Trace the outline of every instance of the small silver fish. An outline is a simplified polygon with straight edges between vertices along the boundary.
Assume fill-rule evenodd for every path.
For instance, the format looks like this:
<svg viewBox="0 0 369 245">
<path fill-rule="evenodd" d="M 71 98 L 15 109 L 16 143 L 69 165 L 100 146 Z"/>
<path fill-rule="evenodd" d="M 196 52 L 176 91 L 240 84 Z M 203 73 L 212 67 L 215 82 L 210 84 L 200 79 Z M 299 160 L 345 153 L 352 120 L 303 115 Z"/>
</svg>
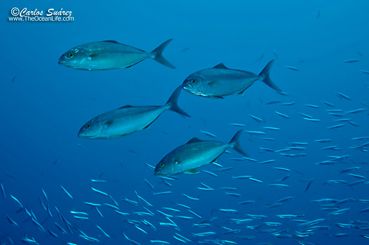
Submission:
<svg viewBox="0 0 369 245">
<path fill-rule="evenodd" d="M 112 40 L 108 40 L 88 43 L 77 46 L 64 53 L 59 59 L 58 63 L 70 68 L 93 71 L 94 70 L 106 70 L 128 68 L 137 64 L 146 59 L 150 58 L 170 68 L 176 68 L 163 57 L 162 53 L 167 45 L 173 40 L 169 39 L 161 44 L 151 52 L 147 52 L 143 50 Z"/>
<path fill-rule="evenodd" d="M 284 66 L 288 69 L 294 71 L 299 71 L 299 67 L 298 69 L 296 66 L 286 65 L 288 66 Z"/>
<path fill-rule="evenodd" d="M 193 173 L 197 172 L 197 168 L 211 163 L 217 160 L 227 149 L 232 148 L 238 152 L 243 155 L 247 155 L 240 147 L 239 139 L 242 132 L 240 129 L 232 138 L 229 143 L 224 144 L 224 143 L 216 141 L 207 141 L 201 140 L 197 138 L 193 138 L 185 144 L 178 147 L 165 156 L 157 165 L 154 171 L 155 175 L 163 176 L 178 174 L 184 172 Z"/>
<path fill-rule="evenodd" d="M 267 63 L 267 64 L 259 74 L 252 73 L 252 72 L 228 68 L 223 64 L 221 63 L 211 68 L 204 69 L 193 73 L 187 77 L 183 83 L 183 87 L 186 91 L 199 96 L 217 98 L 222 98 L 226 96 L 237 94 L 242 94 L 258 80 L 262 80 L 267 85 L 281 94 L 286 94 L 281 89 L 274 84 L 270 78 L 269 72 L 273 62 L 273 60 Z"/>
<path fill-rule="evenodd" d="M 6 194 L 4 185 L 1 183 L 0 186 L 3 198 L 6 199 Z"/>
<path fill-rule="evenodd" d="M 137 131 L 140 131 L 150 126 L 161 114 L 167 110 L 171 110 L 188 117 L 190 116 L 178 106 L 177 101 L 181 91 L 181 87 L 178 87 L 172 94 L 165 105 L 159 106 L 135 106 L 127 105 L 111 111 L 98 115 L 90 120 L 82 126 L 78 134 L 79 137 L 95 139 L 105 139 L 124 136 Z"/>
</svg>

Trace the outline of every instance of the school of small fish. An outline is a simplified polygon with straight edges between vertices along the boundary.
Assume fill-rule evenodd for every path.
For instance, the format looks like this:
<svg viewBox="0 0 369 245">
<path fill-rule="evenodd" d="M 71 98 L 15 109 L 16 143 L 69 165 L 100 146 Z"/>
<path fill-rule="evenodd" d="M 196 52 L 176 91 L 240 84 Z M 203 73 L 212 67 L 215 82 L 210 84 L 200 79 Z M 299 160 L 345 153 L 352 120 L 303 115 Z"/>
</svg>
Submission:
<svg viewBox="0 0 369 245">
<path fill-rule="evenodd" d="M 360 127 L 361 117 L 369 117 L 369 107 L 343 92 L 335 92 L 344 109 L 329 101 L 313 101 L 303 104 L 290 100 L 289 95 L 271 80 L 270 71 L 274 61 L 270 60 L 259 73 L 229 68 L 222 63 L 192 73 L 174 90 L 165 103 L 151 106 L 143 105 L 127 105 L 93 116 L 78 131 L 78 137 L 92 139 L 108 139 L 121 137 L 146 129 L 166 111 L 173 111 L 184 117 L 191 117 L 177 104 L 182 90 L 197 96 L 221 99 L 227 96 L 242 94 L 256 82 L 261 81 L 281 95 L 281 100 L 266 102 L 270 115 L 248 114 L 249 119 L 258 127 L 249 128 L 250 123 L 242 117 L 239 122 L 231 122 L 223 126 L 234 128 L 234 135 L 228 140 L 215 140 L 216 134 L 203 129 L 198 132 L 206 139 L 194 137 L 168 152 L 164 157 L 146 165 L 153 174 L 149 176 L 142 176 L 142 185 L 133 190 L 125 190 L 119 193 L 109 191 L 114 184 L 107 179 L 86 179 L 80 188 L 94 196 L 90 199 L 84 199 L 67 183 L 43 187 L 35 201 L 41 205 L 35 208 L 33 202 L 23 202 L 21 194 L 8 192 L 6 183 L 0 183 L 2 201 L 15 208 L 3 218 L 13 228 L 6 234 L 1 234 L 0 244 L 40 244 L 40 240 L 48 236 L 51 244 L 213 244 L 221 245 L 234 244 L 254 244 L 253 241 L 264 237 L 265 243 L 257 244 L 275 244 L 275 238 L 282 244 L 316 244 L 317 237 L 322 236 L 339 239 L 356 236 L 359 242 L 369 242 L 369 197 L 367 192 L 369 183 L 369 135 L 352 135 L 345 146 L 336 144 L 335 136 L 350 127 Z M 70 49 L 59 58 L 59 63 L 70 68 L 92 71 L 129 68 L 147 59 L 152 59 L 170 68 L 175 68 L 162 54 L 164 49 L 173 40 L 169 39 L 150 52 L 145 51 L 113 40 L 86 43 Z M 317 135 L 311 134 L 311 138 L 285 142 L 281 132 L 290 130 L 283 127 L 283 120 L 296 120 L 296 127 L 302 129 L 312 126 L 327 128 L 327 135 Z M 303 173 L 303 167 L 298 165 L 300 158 L 311 162 L 309 167 L 315 169 L 316 173 Z M 338 192 L 331 192 L 332 188 L 360 190 L 354 196 L 343 196 Z M 241 147 L 240 139 L 242 135 L 253 140 L 249 147 Z M 48 190 L 57 187 L 63 201 L 56 201 L 54 192 L 51 196 Z M 260 154 L 253 156 L 247 153 L 246 148 L 258 148 Z M 331 179 L 322 180 L 320 174 L 330 172 Z M 185 187 L 181 185 L 181 178 L 192 179 Z M 112 220 L 121 226 L 110 226 L 104 219 Z M 301 68 L 285 65 L 287 69 L 299 72 Z M 319 215 L 311 215 L 307 207 L 318 211 Z M 315 198 L 310 200 L 306 195 L 308 191 Z M 208 200 L 220 200 L 210 206 Z M 363 218 L 352 219 L 352 213 Z M 356 60 L 345 60 L 344 63 L 354 63 Z M 268 215 L 259 212 L 268 208 Z M 270 117 L 275 119 L 278 124 L 271 123 Z M 167 206 L 157 205 L 165 201 Z M 324 196 L 324 190 L 331 194 Z M 239 154 L 234 157 L 232 150 Z"/>
</svg>

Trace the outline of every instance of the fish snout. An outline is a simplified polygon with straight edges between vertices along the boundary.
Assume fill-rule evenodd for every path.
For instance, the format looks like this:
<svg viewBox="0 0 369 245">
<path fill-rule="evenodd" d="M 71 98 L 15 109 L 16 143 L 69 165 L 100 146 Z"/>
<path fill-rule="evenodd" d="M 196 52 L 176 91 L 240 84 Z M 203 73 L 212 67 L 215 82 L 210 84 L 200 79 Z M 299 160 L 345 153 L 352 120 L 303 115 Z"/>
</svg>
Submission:
<svg viewBox="0 0 369 245">
<path fill-rule="evenodd" d="M 182 85 L 183 89 L 188 92 L 193 93 L 193 92 L 198 90 L 198 86 L 195 80 L 193 79 L 188 79 L 190 80 L 185 80 L 183 84 Z"/>
<path fill-rule="evenodd" d="M 85 124 L 84 126 L 82 126 L 78 132 L 78 137 L 84 138 L 89 136 L 88 131 L 88 126 L 87 128 Z"/>
<path fill-rule="evenodd" d="M 183 81 L 182 85 L 181 85 L 183 89 L 187 88 L 189 85 L 189 83 L 187 79 Z"/>
<path fill-rule="evenodd" d="M 62 56 L 60 56 L 58 60 L 58 64 L 64 64 L 65 63 L 65 59 L 63 54 Z"/>
<path fill-rule="evenodd" d="M 156 176 L 160 176 L 161 174 L 160 175 L 160 170 L 157 165 L 154 170 L 154 175 Z"/>
<path fill-rule="evenodd" d="M 82 126 L 78 132 L 77 136 L 79 137 L 83 137 L 84 135 L 83 136 L 84 130 Z"/>
<path fill-rule="evenodd" d="M 78 133 L 78 136 L 81 137 L 87 137 L 91 138 L 90 137 L 95 135 L 96 134 L 94 125 L 93 121 L 89 120 L 91 121 L 86 122 L 80 129 Z"/>
</svg>

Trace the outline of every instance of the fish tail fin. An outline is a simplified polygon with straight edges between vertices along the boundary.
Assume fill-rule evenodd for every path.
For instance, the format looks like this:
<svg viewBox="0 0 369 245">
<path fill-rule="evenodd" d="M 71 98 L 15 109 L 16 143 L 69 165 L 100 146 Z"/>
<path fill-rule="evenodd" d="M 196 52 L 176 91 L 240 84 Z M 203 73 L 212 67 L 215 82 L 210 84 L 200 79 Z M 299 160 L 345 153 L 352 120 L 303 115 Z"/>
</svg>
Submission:
<svg viewBox="0 0 369 245">
<path fill-rule="evenodd" d="M 242 133 L 242 130 L 238 130 L 240 131 L 237 131 L 230 141 L 229 144 L 233 149 L 239 153 L 244 156 L 248 156 L 248 155 L 242 148 L 240 144 L 240 137 Z"/>
<path fill-rule="evenodd" d="M 178 99 L 182 89 L 182 86 L 178 86 L 180 87 L 176 88 L 168 100 L 166 104 L 167 105 L 169 106 L 169 109 L 182 115 L 186 117 L 190 117 L 191 116 L 184 111 L 178 106 Z"/>
<path fill-rule="evenodd" d="M 152 58 L 156 61 L 170 68 L 175 68 L 175 66 L 170 63 L 163 55 L 163 52 L 166 47 L 172 40 L 173 39 L 169 39 L 162 43 L 157 47 L 150 53 Z"/>
<path fill-rule="evenodd" d="M 286 95 L 286 93 L 281 90 L 277 85 L 273 83 L 270 77 L 270 70 L 274 61 L 275 60 L 272 60 L 268 62 L 259 74 L 260 79 L 268 86 L 273 89 L 279 93 L 283 95 Z"/>
</svg>

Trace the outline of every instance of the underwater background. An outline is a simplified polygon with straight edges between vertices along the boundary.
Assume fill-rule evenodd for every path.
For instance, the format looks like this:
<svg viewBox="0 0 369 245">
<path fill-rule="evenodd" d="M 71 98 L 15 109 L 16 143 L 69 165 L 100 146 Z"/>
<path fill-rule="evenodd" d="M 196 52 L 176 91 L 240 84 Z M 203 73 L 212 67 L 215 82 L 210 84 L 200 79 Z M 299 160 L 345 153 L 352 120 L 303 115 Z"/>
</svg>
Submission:
<svg viewBox="0 0 369 245">
<path fill-rule="evenodd" d="M 1 68 L 0 99 L 1 110 L 0 143 L 0 244 L 326 244 L 369 244 L 369 238 L 369 41 L 369 2 L 364 0 L 320 1 L 316 0 L 254 1 L 107 1 L 81 2 L 68 1 L 4 1 L 0 2 L 1 16 L 0 60 Z M 183 90 L 178 103 L 192 117 L 184 118 L 172 112 L 166 112 L 149 128 L 131 135 L 109 140 L 85 139 L 77 136 L 80 127 L 91 117 L 124 105 L 160 105 L 165 103 L 171 93 L 192 72 L 222 63 L 230 67 L 258 73 L 271 58 L 275 60 L 271 73 L 272 80 L 288 94 L 280 95 L 259 81 L 242 94 L 219 99 L 198 97 Z M 58 64 L 59 56 L 72 47 L 92 41 L 115 40 L 149 51 L 170 37 L 174 39 L 164 52 L 166 57 L 177 69 L 170 69 L 152 60 L 146 60 L 130 68 L 104 71 L 84 71 L 72 69 Z M 201 167 L 198 174 L 181 174 L 165 178 L 155 176 L 153 168 L 164 155 L 193 137 L 227 142 L 238 129 L 243 129 L 241 144 L 250 157 L 243 157 L 231 150 L 219 158 L 217 164 Z M 74 22 L 9 22 L 9 12 L 13 7 L 33 9 L 61 8 L 73 11 Z"/>
</svg>

